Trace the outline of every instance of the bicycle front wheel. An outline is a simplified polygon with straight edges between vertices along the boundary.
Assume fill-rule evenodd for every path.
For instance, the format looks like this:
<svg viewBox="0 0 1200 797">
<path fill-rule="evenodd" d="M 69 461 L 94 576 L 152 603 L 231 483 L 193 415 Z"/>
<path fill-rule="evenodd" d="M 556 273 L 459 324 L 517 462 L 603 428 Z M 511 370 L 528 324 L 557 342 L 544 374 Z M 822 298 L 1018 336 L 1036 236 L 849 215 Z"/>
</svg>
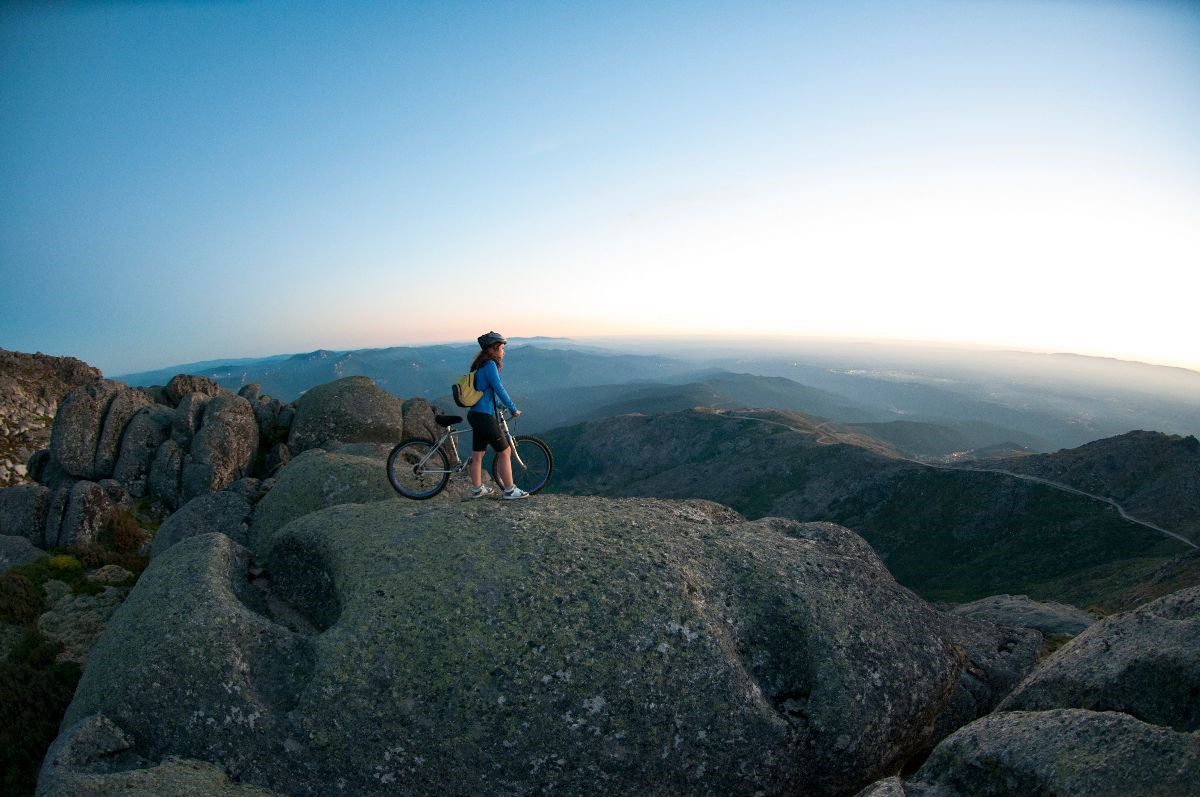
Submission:
<svg viewBox="0 0 1200 797">
<path fill-rule="evenodd" d="M 526 435 L 517 435 L 512 440 L 513 454 L 510 459 L 514 484 L 532 495 L 544 488 L 549 481 L 553 471 L 553 457 L 548 445 L 537 437 Z M 493 456 L 491 470 L 493 478 L 497 484 L 501 484 L 497 471 L 497 458 Z"/>
<path fill-rule="evenodd" d="M 388 478 L 395 490 L 405 497 L 416 500 L 432 498 L 444 489 L 449 479 L 450 469 L 445 452 L 428 439 L 411 439 L 398 444 L 390 453 L 387 463 Z"/>
</svg>

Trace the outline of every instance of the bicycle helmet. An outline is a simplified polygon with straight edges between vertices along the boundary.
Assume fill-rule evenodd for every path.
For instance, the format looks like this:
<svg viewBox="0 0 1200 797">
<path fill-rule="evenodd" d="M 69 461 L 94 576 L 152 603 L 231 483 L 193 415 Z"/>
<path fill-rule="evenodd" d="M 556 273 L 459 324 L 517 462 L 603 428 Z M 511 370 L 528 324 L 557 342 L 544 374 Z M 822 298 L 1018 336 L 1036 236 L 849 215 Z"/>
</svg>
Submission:
<svg viewBox="0 0 1200 797">
<path fill-rule="evenodd" d="M 506 337 L 494 331 L 490 331 L 476 339 L 482 350 L 494 345 L 501 343 L 507 343 Z"/>
</svg>

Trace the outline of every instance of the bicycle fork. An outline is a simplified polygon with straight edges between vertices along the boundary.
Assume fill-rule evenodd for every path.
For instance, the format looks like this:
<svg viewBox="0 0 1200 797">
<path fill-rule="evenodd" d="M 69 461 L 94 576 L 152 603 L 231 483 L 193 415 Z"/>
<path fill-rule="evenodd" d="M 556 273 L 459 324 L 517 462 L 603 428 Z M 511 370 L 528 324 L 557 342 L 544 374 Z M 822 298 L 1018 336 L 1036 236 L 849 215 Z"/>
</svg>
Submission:
<svg viewBox="0 0 1200 797">
<path fill-rule="evenodd" d="M 503 432 L 512 452 L 512 457 L 522 469 L 526 468 L 525 464 L 521 459 L 517 448 L 515 439 L 509 429 L 506 419 L 502 414 L 498 414 Z"/>
</svg>

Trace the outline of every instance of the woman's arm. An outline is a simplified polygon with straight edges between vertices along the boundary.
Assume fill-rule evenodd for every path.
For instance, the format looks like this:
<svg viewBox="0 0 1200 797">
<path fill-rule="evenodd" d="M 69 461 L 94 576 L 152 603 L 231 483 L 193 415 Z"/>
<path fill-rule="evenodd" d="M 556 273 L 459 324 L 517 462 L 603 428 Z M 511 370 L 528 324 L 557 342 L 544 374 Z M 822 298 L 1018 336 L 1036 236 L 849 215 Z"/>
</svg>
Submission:
<svg viewBox="0 0 1200 797">
<path fill-rule="evenodd" d="M 495 396 L 499 398 L 512 414 L 517 414 L 518 410 L 502 384 L 497 366 L 494 361 L 490 361 L 482 368 L 488 387 L 492 388 Z"/>
</svg>

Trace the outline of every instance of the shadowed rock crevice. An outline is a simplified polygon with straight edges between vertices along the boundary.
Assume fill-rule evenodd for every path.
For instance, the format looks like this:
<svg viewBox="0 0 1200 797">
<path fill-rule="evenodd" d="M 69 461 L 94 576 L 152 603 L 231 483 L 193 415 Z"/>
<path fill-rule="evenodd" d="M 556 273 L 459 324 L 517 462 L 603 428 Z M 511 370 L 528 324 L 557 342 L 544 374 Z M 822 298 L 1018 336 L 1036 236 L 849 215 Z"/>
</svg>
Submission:
<svg viewBox="0 0 1200 797">
<path fill-rule="evenodd" d="M 309 541 L 288 537 L 275 547 L 271 555 L 269 569 L 261 570 L 251 567 L 252 583 L 260 597 L 261 611 L 273 620 L 296 632 L 312 635 L 321 633 L 335 625 L 341 613 L 341 603 L 332 577 L 318 546 Z"/>
</svg>

